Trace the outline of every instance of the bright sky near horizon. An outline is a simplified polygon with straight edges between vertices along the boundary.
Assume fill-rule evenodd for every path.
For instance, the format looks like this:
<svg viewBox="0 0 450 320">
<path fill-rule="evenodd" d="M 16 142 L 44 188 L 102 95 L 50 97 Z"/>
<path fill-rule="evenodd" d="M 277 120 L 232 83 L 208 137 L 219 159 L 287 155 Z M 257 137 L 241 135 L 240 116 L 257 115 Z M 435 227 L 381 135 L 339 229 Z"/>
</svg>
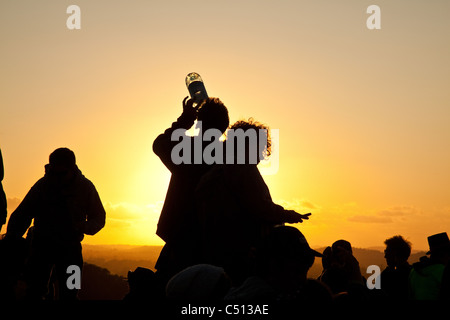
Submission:
<svg viewBox="0 0 450 320">
<path fill-rule="evenodd" d="M 0 1 L 0 142 L 5 168 L 4 188 L 8 199 L 9 215 L 43 173 L 50 152 L 65 145 L 74 151 L 83 174 L 94 183 L 107 210 L 107 226 L 95 236 L 85 238 L 84 244 L 139 244 L 158 245 L 163 243 L 154 233 L 171 174 L 152 151 L 152 141 L 181 114 L 181 102 L 188 93 L 184 83 L 185 75 L 192 71 L 200 72 L 210 96 L 218 96 L 228 107 L 231 121 L 251 117 L 279 131 L 279 169 L 276 174 L 264 176 L 275 202 L 302 213 L 312 212 L 311 219 L 298 226 L 312 246 L 328 245 L 338 239 L 346 239 L 358 247 L 382 246 L 386 238 L 400 233 L 413 243 L 413 249 L 426 249 L 428 235 L 450 230 L 450 220 L 450 1 L 398 0 L 289 1 L 285 0 L 209 1 L 203 0 L 181 1 L 107 0 L 33 1 Z M 81 30 L 68 30 L 66 8 L 73 3 L 81 8 Z M 369 30 L 366 25 L 368 5 L 381 7 L 381 30 Z"/>
</svg>

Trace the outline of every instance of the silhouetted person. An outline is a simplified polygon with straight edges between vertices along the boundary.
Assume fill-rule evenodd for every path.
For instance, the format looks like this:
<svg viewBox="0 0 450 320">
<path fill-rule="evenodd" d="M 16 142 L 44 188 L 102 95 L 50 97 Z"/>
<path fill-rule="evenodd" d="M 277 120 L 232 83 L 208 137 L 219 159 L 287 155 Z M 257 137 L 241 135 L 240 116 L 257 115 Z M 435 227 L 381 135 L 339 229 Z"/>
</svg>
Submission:
<svg viewBox="0 0 450 320">
<path fill-rule="evenodd" d="M 181 141 L 172 141 L 172 134 L 178 129 L 186 131 L 191 128 L 196 118 L 202 125 L 202 132 L 211 129 L 216 129 L 224 133 L 229 124 L 228 111 L 224 104 L 217 98 L 208 98 L 203 104 L 193 107 L 193 100 L 186 97 L 183 101 L 183 112 L 176 122 L 156 138 L 153 144 L 153 150 L 160 158 L 163 163 L 172 173 L 165 200 L 159 220 L 156 233 L 165 243 L 155 266 L 158 276 L 164 278 L 168 281 L 174 274 L 191 265 L 198 263 L 199 249 L 199 223 L 195 213 L 194 200 L 194 191 L 200 178 L 211 167 L 203 161 L 202 151 L 209 143 L 203 142 L 200 150 L 195 149 L 195 141 L 199 142 L 200 137 L 189 137 L 189 143 L 191 147 L 190 163 L 177 163 L 173 157 L 172 152 L 177 144 Z M 194 158 L 201 159 L 195 163 Z"/>
<path fill-rule="evenodd" d="M 335 251 L 339 248 L 343 249 L 348 252 L 348 253 L 353 254 L 353 252 L 352 248 L 351 243 L 346 240 L 340 239 L 342 240 L 338 240 L 333 243 L 331 249 L 332 247 L 332 252 L 333 250 Z"/>
<path fill-rule="evenodd" d="M 450 241 L 447 233 L 444 232 L 427 237 L 430 250 L 427 253 L 430 257 L 425 256 L 420 258 L 419 262 L 413 264 L 409 279 L 410 289 L 410 298 L 417 300 L 438 300 L 442 294 L 441 291 L 445 267 L 448 266 L 450 258 Z"/>
<path fill-rule="evenodd" d="M 7 213 L 7 202 L 5 193 L 3 188 L 2 183 L 4 176 L 4 170 L 2 154 L 0 148 L 0 231 L 1 233 L 2 225 L 6 223 Z"/>
<path fill-rule="evenodd" d="M 170 300 L 178 301 L 211 302 L 216 302 L 222 300 L 230 288 L 231 282 L 223 268 L 207 264 L 198 264 L 184 269 L 172 277 L 167 284 L 166 289 L 166 297 Z"/>
<path fill-rule="evenodd" d="M 302 302 L 306 307 L 308 302 L 314 302 L 327 303 L 331 302 L 331 295 L 327 288 L 315 280 L 311 280 L 307 278 L 307 273 L 313 264 L 315 257 L 321 257 L 321 254 L 311 249 L 305 237 L 298 229 L 288 226 L 279 226 L 272 229 L 263 239 L 258 246 L 256 251 L 255 266 L 253 274 L 245 280 L 241 286 L 233 288 L 229 291 L 225 298 L 226 300 L 245 301 L 295 301 L 299 303 L 294 306 L 298 309 Z"/>
<path fill-rule="evenodd" d="M 323 269 L 322 274 L 319 279 L 324 283 L 331 289 L 334 294 L 337 294 L 348 291 L 349 276 L 346 264 L 347 256 L 352 256 L 353 253 L 351 245 L 348 241 L 344 240 L 338 240 L 333 243 L 331 247 L 327 247 L 324 251 L 324 256 L 323 261 L 327 262 L 323 264 Z"/>
<path fill-rule="evenodd" d="M 2 234 L 0 237 L 0 301 L 11 301 L 20 298 L 20 293 L 16 294 L 16 289 L 20 280 L 22 280 L 22 275 L 29 247 L 27 241 L 23 238 L 9 238 Z"/>
<path fill-rule="evenodd" d="M 138 267 L 133 271 L 129 271 L 128 274 L 127 279 L 129 287 L 129 292 L 124 298 L 124 300 L 129 301 L 138 301 L 150 303 L 156 299 L 162 298 L 158 296 L 157 285 L 157 280 L 153 271 L 147 268 Z"/>
<path fill-rule="evenodd" d="M 268 188 L 258 169 L 257 164 L 264 156 L 270 155 L 270 147 L 271 143 L 267 127 L 251 120 L 249 121 L 239 121 L 231 126 L 227 134 L 226 153 L 231 152 L 231 146 L 235 147 L 234 154 L 235 163 L 217 164 L 203 176 L 196 190 L 196 205 L 202 227 L 202 237 L 203 257 L 206 263 L 222 266 L 232 279 L 235 284 L 243 281 L 247 275 L 247 271 L 250 267 L 251 248 L 256 246 L 258 242 L 270 229 L 279 224 L 302 222 L 302 219 L 308 219 L 309 214 L 301 215 L 292 210 L 287 210 L 273 202 Z M 242 128 L 242 134 L 254 132 L 257 139 L 252 141 L 248 140 L 242 149 L 237 146 L 238 140 L 232 142 L 231 129 L 235 132 Z M 261 139 L 266 139 L 260 144 L 258 130 L 265 130 L 266 135 L 261 135 Z M 240 152 L 245 152 L 242 156 L 243 164 L 236 163 Z M 253 164 L 250 155 L 251 151 L 255 153 Z"/>
<path fill-rule="evenodd" d="M 374 291 L 367 288 L 365 279 L 361 273 L 358 260 L 354 257 L 352 248 L 350 242 L 343 240 L 338 240 L 330 247 L 323 252 L 327 254 L 325 258 L 327 262 L 324 266 L 328 267 L 322 272 L 319 280 L 329 287 L 333 294 L 333 299 L 338 302 L 349 301 L 353 301 L 370 300 L 378 296 L 372 293 Z"/>
<path fill-rule="evenodd" d="M 411 270 L 411 265 L 407 262 L 411 252 L 411 244 L 399 235 L 385 240 L 386 249 L 384 250 L 387 267 L 381 272 L 381 288 L 390 299 L 399 299 L 404 300 L 408 299 L 409 278 L 409 274 Z"/>
<path fill-rule="evenodd" d="M 322 267 L 323 269 L 321 274 L 318 278 L 319 282 L 320 281 L 325 273 L 330 268 L 331 264 L 331 258 L 332 250 L 331 246 L 328 246 L 323 250 L 322 255 Z"/>
<path fill-rule="evenodd" d="M 83 263 L 81 244 L 84 234 L 93 235 L 103 228 L 105 221 L 105 211 L 98 194 L 92 182 L 85 178 L 77 167 L 74 153 L 66 148 L 58 148 L 49 156 L 49 163 L 45 167 L 45 176 L 37 181 L 11 216 L 8 223 L 7 237 L 22 237 L 34 218 L 34 229 L 31 244 L 31 251 L 27 265 L 26 278 L 28 285 L 28 299 L 43 299 L 47 294 L 50 275 L 54 273 L 59 283 L 59 299 L 76 299 L 77 289 L 70 290 L 66 285 L 68 276 L 67 269 L 69 265 L 75 265 L 82 269 Z"/>
</svg>

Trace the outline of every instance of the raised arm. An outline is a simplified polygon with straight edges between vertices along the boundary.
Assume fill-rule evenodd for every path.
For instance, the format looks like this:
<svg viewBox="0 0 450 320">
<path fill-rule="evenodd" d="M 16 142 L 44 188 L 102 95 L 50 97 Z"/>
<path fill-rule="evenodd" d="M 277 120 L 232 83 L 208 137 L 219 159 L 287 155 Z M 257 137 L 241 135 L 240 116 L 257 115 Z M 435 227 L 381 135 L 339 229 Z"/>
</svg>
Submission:
<svg viewBox="0 0 450 320">
<path fill-rule="evenodd" d="M 192 127 L 196 119 L 197 115 L 197 108 L 193 106 L 193 100 L 185 97 L 183 101 L 183 111 L 176 121 L 172 123 L 171 127 L 167 129 L 154 140 L 153 145 L 153 150 L 156 155 L 158 155 L 167 168 L 172 171 L 176 165 L 172 161 L 171 154 L 173 147 L 179 142 L 171 140 L 172 133 L 177 129 L 183 129 L 187 130 Z"/>
</svg>

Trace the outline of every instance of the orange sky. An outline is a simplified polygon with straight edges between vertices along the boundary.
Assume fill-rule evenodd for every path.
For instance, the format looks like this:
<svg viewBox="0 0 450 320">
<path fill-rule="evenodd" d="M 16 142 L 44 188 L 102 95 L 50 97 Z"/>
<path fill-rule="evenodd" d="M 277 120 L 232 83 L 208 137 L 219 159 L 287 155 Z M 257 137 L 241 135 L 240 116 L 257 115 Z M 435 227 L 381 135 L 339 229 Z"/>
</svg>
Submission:
<svg viewBox="0 0 450 320">
<path fill-rule="evenodd" d="M 312 218 L 299 226 L 313 246 L 327 245 L 342 237 L 359 247 L 382 246 L 386 237 L 401 234 L 411 241 L 415 249 L 427 248 L 427 235 L 450 230 L 450 150 L 448 146 L 450 138 L 450 19 L 450 1 L 432 1 L 211 1 L 21 1 L 1 1 L 0 8 L 0 102 L 0 141 L 5 167 L 4 187 L 11 212 L 30 188 L 42 175 L 50 152 L 64 145 L 75 151 L 80 169 L 96 186 L 107 210 L 107 225 L 98 235 L 85 238 L 84 243 L 119 244 L 163 244 L 154 233 L 171 174 L 151 151 L 152 141 L 180 115 L 182 99 L 188 94 L 183 79 L 188 72 L 195 71 L 202 74 L 209 96 L 219 96 L 229 109 L 231 122 L 249 116 L 279 130 L 280 166 L 277 174 L 264 176 L 275 202 L 300 212 L 312 212 Z M 381 7 L 381 30 L 368 30 L 366 9 L 372 3 Z M 76 3 L 81 9 L 81 30 L 68 30 L 66 7 Z"/>
</svg>

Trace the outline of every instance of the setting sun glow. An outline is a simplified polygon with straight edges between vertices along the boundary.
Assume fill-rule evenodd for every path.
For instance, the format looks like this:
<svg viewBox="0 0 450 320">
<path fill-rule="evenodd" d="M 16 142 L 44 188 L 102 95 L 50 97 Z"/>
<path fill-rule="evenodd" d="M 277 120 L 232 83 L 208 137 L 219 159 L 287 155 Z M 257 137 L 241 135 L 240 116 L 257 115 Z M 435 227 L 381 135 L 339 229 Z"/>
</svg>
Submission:
<svg viewBox="0 0 450 320">
<path fill-rule="evenodd" d="M 375 1 L 382 9 L 381 30 L 369 30 L 366 25 L 366 8 L 372 3 L 365 1 L 184 1 L 166 2 L 144 1 L 75 1 L 81 10 L 81 29 L 72 31 L 66 27 L 68 1 L 3 1 L 0 5 L 0 32 L 2 43 L 0 66 L 0 145 L 4 160 L 5 173 L 4 186 L 10 215 L 36 181 L 42 176 L 50 153 L 58 147 L 67 147 L 75 152 L 79 169 L 96 186 L 107 213 L 106 227 L 94 236 L 84 238 L 86 244 L 121 244 L 160 245 L 164 243 L 155 233 L 171 174 L 152 150 L 152 142 L 181 115 L 183 98 L 188 95 L 184 80 L 187 73 L 195 71 L 201 74 L 209 95 L 220 98 L 229 109 L 230 122 L 251 117 L 279 131 L 279 168 L 276 174 L 263 175 L 275 202 L 301 213 L 312 212 L 310 219 L 298 225 L 312 246 L 330 245 L 336 239 L 345 239 L 358 247 L 382 246 L 386 238 L 400 234 L 413 243 L 413 249 L 426 249 L 428 235 L 450 230 L 450 150 L 448 146 L 450 139 L 450 36 L 450 1 L 434 1 L 430 4 L 405 1 Z"/>
</svg>

